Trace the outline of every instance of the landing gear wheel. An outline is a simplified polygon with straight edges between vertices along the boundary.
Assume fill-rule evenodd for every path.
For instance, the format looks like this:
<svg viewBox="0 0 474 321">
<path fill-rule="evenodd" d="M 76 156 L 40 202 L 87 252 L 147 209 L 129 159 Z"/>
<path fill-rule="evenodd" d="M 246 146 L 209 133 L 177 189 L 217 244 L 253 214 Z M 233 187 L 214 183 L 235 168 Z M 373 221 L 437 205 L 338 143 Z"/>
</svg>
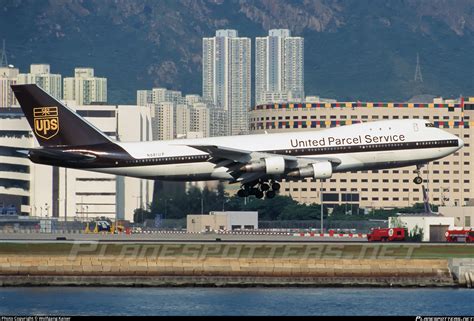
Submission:
<svg viewBox="0 0 474 321">
<path fill-rule="evenodd" d="M 244 189 L 240 189 L 237 193 L 238 196 L 241 197 L 245 197 L 249 196 L 249 194 L 248 190 Z"/>
<path fill-rule="evenodd" d="M 281 187 L 279 183 L 275 182 L 271 185 L 273 191 L 278 191 L 280 188 Z"/>
<path fill-rule="evenodd" d="M 276 195 L 275 191 L 271 190 L 270 190 L 266 192 L 265 197 L 269 199 L 271 199 L 275 197 Z"/>
<path fill-rule="evenodd" d="M 263 194 L 263 192 L 262 192 L 257 188 L 253 187 L 249 189 L 249 195 L 255 195 L 256 197 L 257 193 L 261 193 Z"/>
<path fill-rule="evenodd" d="M 264 192 L 269 190 L 270 188 L 270 186 L 268 184 L 264 183 L 260 185 L 260 190 Z"/>
<path fill-rule="evenodd" d="M 263 198 L 264 194 L 265 193 L 259 190 L 256 190 L 255 194 L 254 194 L 257 199 L 259 199 Z"/>
<path fill-rule="evenodd" d="M 418 176 L 419 177 L 415 177 L 413 181 L 414 183 L 418 185 L 422 184 L 423 180 L 422 178 Z"/>
</svg>

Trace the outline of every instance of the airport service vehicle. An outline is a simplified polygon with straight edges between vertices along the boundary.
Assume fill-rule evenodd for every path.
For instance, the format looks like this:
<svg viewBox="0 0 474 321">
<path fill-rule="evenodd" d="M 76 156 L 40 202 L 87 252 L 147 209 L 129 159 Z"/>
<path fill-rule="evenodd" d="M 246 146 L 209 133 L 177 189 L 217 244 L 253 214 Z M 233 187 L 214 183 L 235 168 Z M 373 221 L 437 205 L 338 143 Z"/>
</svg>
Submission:
<svg viewBox="0 0 474 321">
<path fill-rule="evenodd" d="M 87 223 L 85 231 L 85 233 L 94 233 L 109 232 L 113 232 L 117 230 L 118 232 L 122 232 L 124 231 L 124 227 L 120 225 L 119 224 L 115 230 L 115 224 L 111 222 L 106 220 L 95 220 L 97 221 L 92 221 Z"/>
<path fill-rule="evenodd" d="M 15 206 L 13 205 L 9 205 L 11 206 L 3 207 L 5 206 L 0 206 L 0 216 L 3 215 L 11 216 L 18 215 L 18 212 Z"/>
<path fill-rule="evenodd" d="M 474 242 L 474 230 L 470 229 L 464 229 L 460 230 L 450 230 L 446 231 L 445 235 L 447 242 L 463 242 L 470 243 Z"/>
<path fill-rule="evenodd" d="M 368 241 L 379 241 L 383 242 L 390 241 L 390 242 L 397 241 L 404 241 L 406 236 L 406 229 L 404 228 L 376 228 L 371 230 L 371 232 L 367 234 L 367 237 Z"/>
<path fill-rule="evenodd" d="M 305 178 L 322 179 L 330 178 L 334 173 L 402 167 L 414 165 L 418 168 L 414 182 L 421 185 L 420 168 L 426 163 L 452 154 L 463 146 L 463 141 L 456 136 L 438 128 L 426 120 L 414 119 L 393 120 L 363 123 L 315 131 L 304 131 L 268 134 L 172 140 L 167 141 L 125 142 L 113 140 L 69 108 L 49 95 L 35 84 L 11 85 L 11 87 L 41 147 L 22 150 L 35 163 L 142 178 L 177 181 L 194 181 L 219 180 L 242 184 L 237 194 L 242 197 L 254 195 L 258 198 L 273 198 L 279 189 L 281 180 L 300 180 Z"/>
</svg>

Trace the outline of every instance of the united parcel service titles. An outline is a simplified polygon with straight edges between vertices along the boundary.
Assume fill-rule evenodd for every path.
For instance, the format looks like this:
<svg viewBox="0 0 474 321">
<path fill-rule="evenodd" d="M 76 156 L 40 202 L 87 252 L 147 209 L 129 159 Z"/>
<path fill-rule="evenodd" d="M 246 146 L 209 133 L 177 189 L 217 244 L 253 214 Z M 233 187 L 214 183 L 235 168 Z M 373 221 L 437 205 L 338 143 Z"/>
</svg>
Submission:
<svg viewBox="0 0 474 321">
<path fill-rule="evenodd" d="M 385 143 L 389 143 L 404 142 L 406 139 L 405 135 L 401 134 L 401 135 L 396 134 L 392 135 L 372 135 L 368 134 L 364 136 L 360 135 L 352 137 L 325 137 L 314 139 L 301 140 L 299 139 L 290 139 L 290 143 L 291 147 L 296 148 L 314 147 L 331 146 L 340 146 L 353 145 L 366 144 Z"/>
</svg>

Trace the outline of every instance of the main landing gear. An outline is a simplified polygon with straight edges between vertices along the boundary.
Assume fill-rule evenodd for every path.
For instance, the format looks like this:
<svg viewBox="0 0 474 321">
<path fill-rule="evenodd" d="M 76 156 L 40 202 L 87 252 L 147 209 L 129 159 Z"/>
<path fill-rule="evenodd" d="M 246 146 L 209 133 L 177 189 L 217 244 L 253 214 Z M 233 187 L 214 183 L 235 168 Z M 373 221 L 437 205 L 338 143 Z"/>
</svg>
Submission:
<svg viewBox="0 0 474 321">
<path fill-rule="evenodd" d="M 280 188 L 280 184 L 277 182 L 272 180 L 268 182 L 269 181 L 259 180 L 261 181 L 251 183 L 243 184 L 237 194 L 240 197 L 245 197 L 253 195 L 258 199 L 265 197 L 270 199 L 275 197 Z"/>
<path fill-rule="evenodd" d="M 422 184 L 423 180 L 421 176 L 421 170 L 420 170 L 423 165 L 416 165 L 416 169 L 415 172 L 417 175 L 418 176 L 413 179 L 413 182 L 418 185 Z"/>
</svg>

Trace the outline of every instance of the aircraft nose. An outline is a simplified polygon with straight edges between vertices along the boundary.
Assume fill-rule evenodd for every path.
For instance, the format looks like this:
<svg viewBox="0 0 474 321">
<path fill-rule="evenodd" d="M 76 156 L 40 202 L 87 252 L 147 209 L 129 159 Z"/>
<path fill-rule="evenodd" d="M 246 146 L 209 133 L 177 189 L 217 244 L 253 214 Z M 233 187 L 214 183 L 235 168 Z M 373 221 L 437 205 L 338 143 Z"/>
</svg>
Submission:
<svg viewBox="0 0 474 321">
<path fill-rule="evenodd" d="M 464 142 L 461 138 L 457 138 L 458 140 L 458 145 L 460 148 L 464 146 Z"/>
</svg>

